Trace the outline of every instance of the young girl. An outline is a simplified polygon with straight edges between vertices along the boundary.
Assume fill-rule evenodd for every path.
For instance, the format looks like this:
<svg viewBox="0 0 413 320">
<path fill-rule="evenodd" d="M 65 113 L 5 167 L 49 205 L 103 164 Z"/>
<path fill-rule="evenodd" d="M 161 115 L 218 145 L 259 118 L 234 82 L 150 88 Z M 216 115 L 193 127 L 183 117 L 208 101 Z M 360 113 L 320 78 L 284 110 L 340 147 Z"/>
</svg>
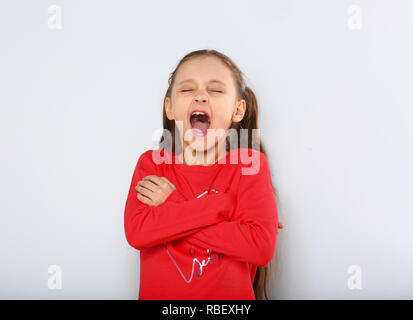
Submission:
<svg viewBox="0 0 413 320">
<path fill-rule="evenodd" d="M 252 90 L 245 85 L 242 73 L 230 58 L 214 50 L 199 50 L 187 54 L 179 63 L 169 78 L 169 86 L 164 99 L 163 120 L 164 134 L 159 142 L 160 150 L 148 150 L 140 156 L 134 171 L 126 203 L 124 217 L 125 234 L 129 244 L 140 251 L 140 282 L 139 299 L 203 300 L 216 299 L 267 299 L 268 266 L 274 255 L 277 235 L 278 218 L 275 193 L 265 150 L 257 132 L 258 112 L 257 100 Z"/>
</svg>

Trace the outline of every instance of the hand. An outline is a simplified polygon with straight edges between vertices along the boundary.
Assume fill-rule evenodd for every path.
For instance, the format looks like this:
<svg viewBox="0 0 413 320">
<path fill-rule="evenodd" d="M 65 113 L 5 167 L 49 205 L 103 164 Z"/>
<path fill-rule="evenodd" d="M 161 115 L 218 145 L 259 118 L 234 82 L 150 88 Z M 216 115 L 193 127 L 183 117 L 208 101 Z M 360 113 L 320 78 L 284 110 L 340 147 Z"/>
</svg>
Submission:
<svg viewBox="0 0 413 320">
<path fill-rule="evenodd" d="M 137 186 L 135 188 L 138 192 L 137 196 L 138 200 L 148 205 L 153 206 L 157 206 L 163 203 L 176 188 L 166 177 L 159 177 L 155 175 L 148 175 L 138 182 Z"/>
<path fill-rule="evenodd" d="M 153 206 L 157 206 L 163 203 L 176 188 L 166 177 L 159 177 L 155 175 L 148 175 L 138 182 L 138 184 L 135 188 L 138 192 L 137 197 L 140 201 L 146 204 Z M 284 224 L 279 221 L 278 225 L 278 229 L 284 229 Z"/>
</svg>

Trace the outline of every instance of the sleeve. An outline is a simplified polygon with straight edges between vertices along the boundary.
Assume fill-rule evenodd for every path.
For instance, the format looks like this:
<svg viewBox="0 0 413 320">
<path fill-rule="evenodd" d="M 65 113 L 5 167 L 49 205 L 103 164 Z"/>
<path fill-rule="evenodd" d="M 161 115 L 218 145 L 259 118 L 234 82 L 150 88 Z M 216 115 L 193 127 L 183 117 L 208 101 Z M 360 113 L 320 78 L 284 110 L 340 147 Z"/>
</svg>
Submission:
<svg viewBox="0 0 413 320">
<path fill-rule="evenodd" d="M 207 195 L 201 198 L 195 198 L 187 201 L 179 192 L 176 188 L 165 202 L 157 206 L 150 206 L 138 200 L 136 188 L 137 182 L 147 175 L 157 175 L 156 165 L 151 158 L 151 153 L 145 152 L 139 159 L 135 169 L 126 202 L 124 214 L 124 226 L 126 238 L 129 244 L 136 249 L 140 250 L 184 237 L 200 230 L 204 227 L 212 225 L 229 219 L 232 215 L 235 205 L 235 197 L 227 193 Z"/>
<path fill-rule="evenodd" d="M 264 154 L 260 154 L 260 169 L 258 173 L 254 175 L 241 175 L 238 192 L 237 200 L 237 205 L 231 221 L 224 221 L 201 230 L 184 238 L 190 243 L 228 256 L 235 260 L 246 261 L 259 266 L 264 266 L 268 264 L 274 256 L 276 243 L 278 222 L 278 216 L 276 202 L 268 164 Z"/>
</svg>

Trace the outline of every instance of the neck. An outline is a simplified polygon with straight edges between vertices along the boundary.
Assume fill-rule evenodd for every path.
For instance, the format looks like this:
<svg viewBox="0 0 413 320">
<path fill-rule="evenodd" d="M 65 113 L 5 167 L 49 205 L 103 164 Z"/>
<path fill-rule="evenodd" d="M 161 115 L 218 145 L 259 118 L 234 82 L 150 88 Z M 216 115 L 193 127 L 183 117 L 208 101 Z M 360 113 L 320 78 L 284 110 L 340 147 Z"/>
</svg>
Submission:
<svg viewBox="0 0 413 320">
<path fill-rule="evenodd" d="M 185 144 L 184 149 L 178 156 L 179 161 L 187 165 L 199 165 L 208 166 L 212 165 L 222 158 L 226 156 L 227 152 L 225 148 L 225 138 L 223 143 L 218 143 L 209 149 L 204 151 L 197 151 Z"/>
</svg>

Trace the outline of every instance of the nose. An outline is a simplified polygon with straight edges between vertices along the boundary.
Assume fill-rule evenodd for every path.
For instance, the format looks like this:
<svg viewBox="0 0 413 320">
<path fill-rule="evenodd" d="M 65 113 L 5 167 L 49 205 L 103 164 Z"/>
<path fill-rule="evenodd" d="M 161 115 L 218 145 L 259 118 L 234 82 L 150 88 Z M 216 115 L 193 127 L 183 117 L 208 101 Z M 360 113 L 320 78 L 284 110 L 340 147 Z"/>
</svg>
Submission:
<svg viewBox="0 0 413 320">
<path fill-rule="evenodd" d="M 197 103 L 201 103 L 201 104 L 209 102 L 208 101 L 208 97 L 205 93 L 205 91 L 198 91 L 196 95 L 195 96 L 195 100 Z"/>
</svg>

